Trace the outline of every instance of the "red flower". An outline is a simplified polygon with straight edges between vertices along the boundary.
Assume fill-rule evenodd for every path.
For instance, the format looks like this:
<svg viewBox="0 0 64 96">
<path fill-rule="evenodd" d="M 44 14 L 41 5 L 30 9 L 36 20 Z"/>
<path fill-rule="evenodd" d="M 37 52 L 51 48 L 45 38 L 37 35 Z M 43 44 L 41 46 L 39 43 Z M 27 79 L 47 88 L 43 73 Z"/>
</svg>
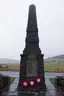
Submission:
<svg viewBox="0 0 64 96">
<path fill-rule="evenodd" d="M 33 87 L 35 84 L 35 80 L 33 79 L 29 81 L 29 86 Z"/>
<path fill-rule="evenodd" d="M 43 79 L 42 76 L 38 75 L 36 78 L 36 82 L 38 83 L 42 83 Z"/>
<path fill-rule="evenodd" d="M 21 83 L 21 86 L 24 87 L 28 87 L 28 81 L 27 80 L 23 80 Z"/>
</svg>

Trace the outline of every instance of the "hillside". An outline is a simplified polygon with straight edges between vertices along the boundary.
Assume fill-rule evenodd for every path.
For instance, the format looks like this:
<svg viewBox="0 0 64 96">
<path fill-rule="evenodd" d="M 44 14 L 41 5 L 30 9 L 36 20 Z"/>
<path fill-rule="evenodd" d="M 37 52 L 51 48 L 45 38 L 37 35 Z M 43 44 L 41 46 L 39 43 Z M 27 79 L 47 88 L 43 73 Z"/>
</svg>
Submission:
<svg viewBox="0 0 64 96">
<path fill-rule="evenodd" d="M 0 64 L 19 64 L 20 62 L 21 61 L 11 59 L 5 58 L 0 58 Z"/>
<path fill-rule="evenodd" d="M 44 60 L 44 70 L 47 72 L 64 72 L 64 55 L 57 55 L 59 56 L 50 57 Z M 6 59 L 2 58 L 2 60 L 0 57 L 0 70 L 3 71 L 1 70 L 6 71 L 6 70 L 9 71 L 19 71 L 20 67 L 20 62 L 21 61 L 8 59 L 4 58 Z M 3 67 L 3 65 L 4 65 L 4 66 Z"/>
<path fill-rule="evenodd" d="M 61 55 L 60 55 L 52 57 L 46 58 L 44 61 L 45 64 L 53 62 L 64 62 L 64 54 L 63 54 Z M 15 60 L 6 58 L 0 58 L 0 64 L 20 64 L 20 61 L 19 60 Z"/>
<path fill-rule="evenodd" d="M 64 62 L 64 54 L 63 54 L 61 55 L 60 55 L 52 57 L 47 58 L 44 60 L 45 64 L 53 62 Z"/>
<path fill-rule="evenodd" d="M 45 62 L 44 67 L 45 71 L 48 72 L 64 72 L 64 55 L 62 54 L 63 55 L 53 56 L 55 57 L 50 57 L 46 59 L 45 58 L 44 64 Z"/>
</svg>

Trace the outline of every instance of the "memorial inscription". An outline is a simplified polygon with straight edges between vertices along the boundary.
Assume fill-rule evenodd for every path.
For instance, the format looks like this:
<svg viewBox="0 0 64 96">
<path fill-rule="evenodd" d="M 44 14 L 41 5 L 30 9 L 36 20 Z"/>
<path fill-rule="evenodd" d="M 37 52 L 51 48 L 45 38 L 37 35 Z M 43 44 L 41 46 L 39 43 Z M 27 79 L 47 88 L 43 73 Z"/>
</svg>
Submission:
<svg viewBox="0 0 64 96">
<path fill-rule="evenodd" d="M 35 55 L 30 55 L 28 56 L 27 65 L 27 76 L 37 76 L 37 60 Z"/>
</svg>

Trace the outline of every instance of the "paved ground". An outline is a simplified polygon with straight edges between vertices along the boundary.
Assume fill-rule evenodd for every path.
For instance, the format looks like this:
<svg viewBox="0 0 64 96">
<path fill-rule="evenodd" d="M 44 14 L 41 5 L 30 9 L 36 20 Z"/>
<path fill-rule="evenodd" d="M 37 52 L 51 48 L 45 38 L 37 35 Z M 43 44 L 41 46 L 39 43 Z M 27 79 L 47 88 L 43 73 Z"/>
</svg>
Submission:
<svg viewBox="0 0 64 96">
<path fill-rule="evenodd" d="M 64 96 L 63 93 L 52 84 L 49 79 L 46 79 L 46 84 L 51 96 Z"/>
<path fill-rule="evenodd" d="M 62 93 L 63 92 L 61 92 L 56 88 L 54 86 L 47 77 L 46 79 L 47 91 L 47 92 L 46 96 L 64 96 Z M 17 77 L 12 84 L 11 83 L 9 90 L 8 88 L 3 92 L 1 96 L 14 96 L 12 95 L 17 96 L 17 91 L 18 81 L 19 81 Z M 30 94 L 28 95 L 30 96 Z M 37 95 L 36 93 L 35 95 Z M 20 96 L 21 96 L 21 95 L 20 94 Z M 27 96 L 27 95 L 26 94 L 26 96 Z M 31 96 L 32 96 L 32 95 L 31 94 Z"/>
</svg>

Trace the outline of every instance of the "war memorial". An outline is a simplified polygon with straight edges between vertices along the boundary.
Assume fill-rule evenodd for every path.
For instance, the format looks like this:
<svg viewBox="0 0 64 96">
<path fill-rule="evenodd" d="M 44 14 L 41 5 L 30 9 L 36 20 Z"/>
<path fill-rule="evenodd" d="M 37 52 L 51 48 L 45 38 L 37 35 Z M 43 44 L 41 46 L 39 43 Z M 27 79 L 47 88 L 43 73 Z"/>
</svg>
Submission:
<svg viewBox="0 0 64 96">
<path fill-rule="evenodd" d="M 27 33 L 26 40 L 26 45 L 22 55 L 21 56 L 20 70 L 19 83 L 18 90 L 23 91 L 34 91 L 38 92 L 39 91 L 44 91 L 44 93 L 46 89 L 45 80 L 44 69 L 44 65 L 43 56 L 45 55 L 41 54 L 41 51 L 39 47 L 39 43 L 38 32 L 37 24 L 36 15 L 36 9 L 34 5 L 31 5 L 29 8 L 29 13 L 28 20 L 27 31 L 26 29 Z M 24 85 L 25 84 L 27 85 Z M 25 87 L 27 88 L 24 88 Z"/>
<path fill-rule="evenodd" d="M 36 9 L 35 4 L 34 6 L 33 4 L 29 6 L 28 22 L 27 24 L 26 35 L 25 43 L 25 47 L 23 51 L 23 54 L 19 55 L 21 56 L 20 65 L 20 67 L 19 78 L 16 78 L 12 84 L 11 84 L 9 88 L 8 87 L 5 89 L 3 91 L 1 96 L 64 96 L 60 94 L 62 93 L 58 94 L 56 94 L 56 92 L 59 93 L 59 91 L 53 86 L 49 80 L 45 78 L 44 67 L 44 54 L 42 54 L 40 49 L 39 46 L 38 28 L 37 25 Z M 54 95 L 53 93 L 54 91 Z"/>
</svg>

